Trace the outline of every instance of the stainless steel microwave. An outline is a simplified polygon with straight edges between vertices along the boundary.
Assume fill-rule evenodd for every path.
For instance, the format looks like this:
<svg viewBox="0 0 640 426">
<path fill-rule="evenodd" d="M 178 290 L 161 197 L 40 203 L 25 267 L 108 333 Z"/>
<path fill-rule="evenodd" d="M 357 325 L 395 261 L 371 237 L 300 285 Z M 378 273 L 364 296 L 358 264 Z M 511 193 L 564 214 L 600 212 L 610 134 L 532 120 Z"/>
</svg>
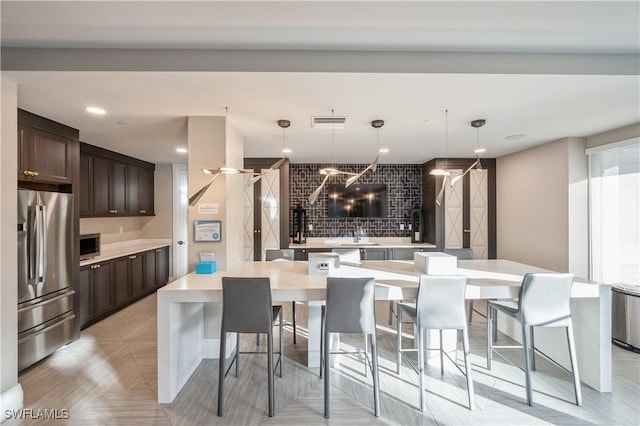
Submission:
<svg viewBox="0 0 640 426">
<path fill-rule="evenodd" d="M 100 236 L 99 232 L 94 234 L 90 234 L 80 235 L 80 260 L 89 259 L 100 255 Z"/>
</svg>

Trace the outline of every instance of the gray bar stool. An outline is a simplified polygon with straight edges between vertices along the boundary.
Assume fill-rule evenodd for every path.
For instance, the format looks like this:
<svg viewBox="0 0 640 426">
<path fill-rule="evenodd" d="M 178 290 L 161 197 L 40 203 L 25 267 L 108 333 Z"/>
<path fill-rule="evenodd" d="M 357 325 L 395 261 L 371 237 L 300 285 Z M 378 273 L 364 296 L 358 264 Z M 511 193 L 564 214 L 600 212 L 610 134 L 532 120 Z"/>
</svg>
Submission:
<svg viewBox="0 0 640 426">
<path fill-rule="evenodd" d="M 360 333 L 365 334 L 365 345 L 367 335 L 371 335 L 371 344 L 372 370 L 374 393 L 374 411 L 377 418 L 380 414 L 378 358 L 376 332 L 375 309 L 375 283 L 374 278 L 347 278 L 327 277 L 326 305 L 322 308 L 321 335 L 321 357 L 320 376 L 322 377 L 324 368 L 324 417 L 329 419 L 330 411 L 330 357 L 331 353 L 347 353 L 342 351 L 330 351 L 330 345 L 330 333 Z M 367 352 L 365 347 L 365 362 L 369 364 Z"/>
<path fill-rule="evenodd" d="M 222 277 L 223 293 L 223 307 L 220 340 L 219 373 L 218 406 L 218 416 L 222 417 L 224 413 L 224 380 L 235 361 L 235 373 L 237 378 L 239 373 L 240 333 L 262 333 L 267 334 L 268 384 L 269 416 L 273 417 L 275 408 L 274 397 L 274 371 L 279 365 L 279 376 L 283 377 L 283 358 L 284 348 L 282 331 L 283 333 L 282 309 L 280 305 L 272 306 L 272 299 L 269 278 L 254 278 Z M 236 349 L 235 354 L 229 366 L 225 369 L 226 349 L 226 337 L 227 332 L 235 332 L 237 336 Z M 273 330 L 275 317 L 279 318 L 279 334 L 280 350 L 276 366 L 273 365 Z M 245 353 L 266 353 L 264 352 L 241 352 Z"/>
<path fill-rule="evenodd" d="M 443 354 L 447 356 L 467 379 L 469 410 L 474 410 L 474 388 L 472 376 L 467 320 L 465 310 L 465 294 L 467 280 L 466 276 L 458 276 L 422 275 L 420 279 L 416 303 L 398 303 L 397 335 L 397 372 L 400 372 L 403 357 L 418 374 L 420 411 L 425 411 L 424 392 L 424 353 L 423 334 L 426 329 L 439 330 L 440 334 L 440 363 L 441 373 L 444 373 Z M 444 329 L 462 330 L 462 336 L 465 367 L 465 371 L 462 371 L 456 362 L 442 349 L 443 337 L 442 333 Z M 407 315 L 416 326 L 416 349 L 402 349 L 402 331 L 401 327 L 403 313 Z M 417 366 L 414 366 L 404 353 L 410 351 L 417 351 Z"/>
<path fill-rule="evenodd" d="M 294 249 L 267 249 L 265 253 L 265 261 L 294 261 Z M 294 300 L 292 303 L 292 320 L 291 324 L 293 329 L 293 343 L 296 344 L 297 343 L 296 338 L 297 333 L 296 324 L 296 303 Z M 259 335 L 256 343 L 259 345 Z"/>
<path fill-rule="evenodd" d="M 487 342 L 487 368 L 491 369 L 492 354 L 495 349 L 506 348 L 522 347 L 524 352 L 524 368 L 526 384 L 527 405 L 532 406 L 532 393 L 531 370 L 535 370 L 534 326 L 543 327 L 565 327 L 573 378 L 576 405 L 581 406 L 582 402 L 581 390 L 576 356 L 571 313 L 570 308 L 570 295 L 574 274 L 546 273 L 531 273 L 525 275 L 520 290 L 518 302 L 488 301 Z M 496 318 L 497 310 L 521 323 L 522 337 L 522 346 L 494 346 L 491 334 L 493 328 L 490 323 Z"/>
</svg>

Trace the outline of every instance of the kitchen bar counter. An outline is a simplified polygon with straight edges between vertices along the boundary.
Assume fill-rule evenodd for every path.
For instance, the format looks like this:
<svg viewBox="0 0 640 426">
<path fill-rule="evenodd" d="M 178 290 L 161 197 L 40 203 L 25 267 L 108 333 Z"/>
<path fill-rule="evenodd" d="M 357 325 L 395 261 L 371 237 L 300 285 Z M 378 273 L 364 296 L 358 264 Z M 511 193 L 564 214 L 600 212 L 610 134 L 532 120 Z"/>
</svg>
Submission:
<svg viewBox="0 0 640 426">
<path fill-rule="evenodd" d="M 171 239 L 138 239 L 134 240 L 105 244 L 101 245 L 101 252 L 100 256 L 80 261 L 80 267 L 85 266 L 137 253 L 139 253 L 171 245 Z"/>
<path fill-rule="evenodd" d="M 223 271 L 210 275 L 189 274 L 171 283 L 158 291 L 158 400 L 162 403 L 171 402 L 204 358 L 217 358 L 218 354 L 222 291 L 221 280 L 222 276 L 265 276 L 270 278 L 273 302 L 308 301 L 308 367 L 313 368 L 319 364 L 320 309 L 325 296 L 326 276 L 308 275 L 306 262 L 243 262 Z M 571 304 L 581 380 L 601 392 L 611 392 L 611 286 L 577 279 L 573 287 Z M 466 298 L 473 299 L 510 298 L 516 296 L 524 273 L 541 271 L 533 266 L 503 260 L 459 261 L 457 273 L 469 276 Z M 372 277 L 376 278 L 376 300 L 413 300 L 416 296 L 419 273 L 415 271 L 410 262 L 392 261 L 364 261 L 361 267 L 342 266 L 333 272 L 333 276 Z M 563 332 L 556 329 L 541 329 L 536 335 L 536 347 L 556 361 L 566 366 L 568 362 Z M 517 338 L 519 329 L 506 317 L 499 320 L 501 331 Z M 212 316 L 205 322 L 205 308 Z"/>
</svg>

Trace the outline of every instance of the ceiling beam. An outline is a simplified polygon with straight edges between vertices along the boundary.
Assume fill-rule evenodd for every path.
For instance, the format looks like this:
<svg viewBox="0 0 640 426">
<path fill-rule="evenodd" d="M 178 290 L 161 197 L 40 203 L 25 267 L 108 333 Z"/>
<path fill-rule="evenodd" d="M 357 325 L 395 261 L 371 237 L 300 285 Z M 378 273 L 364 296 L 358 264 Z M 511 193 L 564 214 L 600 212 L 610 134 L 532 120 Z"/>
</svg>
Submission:
<svg viewBox="0 0 640 426">
<path fill-rule="evenodd" d="M 313 51 L 277 50 L 137 49 L 95 49 L 1 48 L 1 67 L 3 71 L 153 71 L 176 72 L 330 72 L 353 73 L 425 73 L 575 75 L 640 75 L 640 54 L 598 54 L 438 52 L 394 51 Z"/>
</svg>

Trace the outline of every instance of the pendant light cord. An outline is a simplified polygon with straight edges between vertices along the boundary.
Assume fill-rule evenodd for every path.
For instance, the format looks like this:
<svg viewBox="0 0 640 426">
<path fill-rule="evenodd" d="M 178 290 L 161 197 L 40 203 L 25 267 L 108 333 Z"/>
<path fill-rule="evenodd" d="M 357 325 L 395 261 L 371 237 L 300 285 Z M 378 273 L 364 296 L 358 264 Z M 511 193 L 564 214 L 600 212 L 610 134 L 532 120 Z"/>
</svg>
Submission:
<svg viewBox="0 0 640 426">
<path fill-rule="evenodd" d="M 445 165 L 444 169 L 446 170 L 448 165 L 448 153 L 449 139 L 448 118 L 448 109 L 446 109 L 445 112 L 445 129 L 446 133 L 445 138 Z"/>
<path fill-rule="evenodd" d="M 334 152 L 335 144 L 335 124 L 333 124 L 332 127 L 332 142 L 331 161 L 331 167 L 334 168 L 335 168 Z M 332 119 L 334 116 L 334 110 L 332 107 L 331 111 L 332 115 Z"/>
</svg>

